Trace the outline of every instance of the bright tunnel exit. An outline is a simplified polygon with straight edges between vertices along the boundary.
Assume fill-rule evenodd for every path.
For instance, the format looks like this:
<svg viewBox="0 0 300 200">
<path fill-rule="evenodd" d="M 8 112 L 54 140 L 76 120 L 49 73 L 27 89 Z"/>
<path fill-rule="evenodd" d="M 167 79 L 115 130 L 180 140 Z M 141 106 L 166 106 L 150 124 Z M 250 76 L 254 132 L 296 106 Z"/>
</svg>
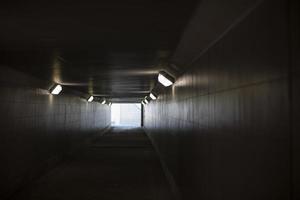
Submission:
<svg viewBox="0 0 300 200">
<path fill-rule="evenodd" d="M 111 113 L 111 122 L 112 126 L 121 126 L 140 127 L 141 125 L 141 104 L 129 103 L 121 103 L 117 104 L 112 104 Z"/>
</svg>

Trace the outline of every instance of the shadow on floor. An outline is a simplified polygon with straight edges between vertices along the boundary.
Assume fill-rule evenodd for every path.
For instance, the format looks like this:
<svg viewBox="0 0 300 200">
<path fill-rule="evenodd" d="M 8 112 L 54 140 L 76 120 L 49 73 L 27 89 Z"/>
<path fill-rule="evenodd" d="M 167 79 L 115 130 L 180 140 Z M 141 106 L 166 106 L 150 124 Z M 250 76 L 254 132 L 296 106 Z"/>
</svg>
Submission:
<svg viewBox="0 0 300 200">
<path fill-rule="evenodd" d="M 167 200 L 172 198 L 164 175 L 157 156 L 149 140 L 141 128 L 114 127 L 103 136 L 95 136 L 82 151 L 72 155 L 71 159 L 46 174 L 29 187 L 21 192 L 12 199 L 16 200 L 68 200 L 120 200 L 124 199 L 137 200 Z"/>
</svg>

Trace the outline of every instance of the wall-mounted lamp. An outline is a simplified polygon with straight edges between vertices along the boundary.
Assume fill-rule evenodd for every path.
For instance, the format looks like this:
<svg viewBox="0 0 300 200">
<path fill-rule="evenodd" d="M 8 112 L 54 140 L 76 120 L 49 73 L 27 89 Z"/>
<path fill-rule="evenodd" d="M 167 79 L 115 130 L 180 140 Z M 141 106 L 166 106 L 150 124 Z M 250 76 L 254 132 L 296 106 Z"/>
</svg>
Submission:
<svg viewBox="0 0 300 200">
<path fill-rule="evenodd" d="M 101 104 L 105 104 L 106 102 L 105 98 L 101 103 Z"/>
<path fill-rule="evenodd" d="M 91 96 L 88 98 L 88 102 L 92 102 L 94 98 L 95 97 Z"/>
<path fill-rule="evenodd" d="M 156 100 L 157 99 L 157 95 L 156 95 L 152 92 L 150 93 L 150 97 L 152 100 Z"/>
<path fill-rule="evenodd" d="M 50 94 L 57 95 L 62 91 L 62 86 L 58 84 L 59 85 L 56 85 L 52 88 L 50 92 L 52 93 Z"/>
<path fill-rule="evenodd" d="M 160 71 L 162 72 L 159 72 L 158 79 L 159 82 L 166 87 L 170 86 L 171 85 L 175 82 L 174 78 L 165 72 L 164 71 Z"/>
</svg>

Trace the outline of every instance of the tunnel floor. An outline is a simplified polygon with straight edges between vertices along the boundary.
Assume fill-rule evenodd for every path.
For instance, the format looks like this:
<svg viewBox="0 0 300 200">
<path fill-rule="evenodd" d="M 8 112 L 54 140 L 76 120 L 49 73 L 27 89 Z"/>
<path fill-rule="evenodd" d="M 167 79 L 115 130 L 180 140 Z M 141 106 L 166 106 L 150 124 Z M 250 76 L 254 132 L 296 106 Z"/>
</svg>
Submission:
<svg viewBox="0 0 300 200">
<path fill-rule="evenodd" d="M 52 170 L 37 180 L 27 188 L 22 191 L 12 199 L 18 200 L 20 199 L 41 200 L 64 200 L 68 199 L 77 200 L 95 200 L 103 199 L 107 200 L 114 199 L 135 199 L 144 200 L 171 199 L 171 195 L 163 172 L 157 156 L 149 140 L 141 128 L 135 128 L 115 127 L 102 136 L 97 136 L 92 139 L 86 147 L 79 153 L 74 154 L 68 161 Z"/>
</svg>

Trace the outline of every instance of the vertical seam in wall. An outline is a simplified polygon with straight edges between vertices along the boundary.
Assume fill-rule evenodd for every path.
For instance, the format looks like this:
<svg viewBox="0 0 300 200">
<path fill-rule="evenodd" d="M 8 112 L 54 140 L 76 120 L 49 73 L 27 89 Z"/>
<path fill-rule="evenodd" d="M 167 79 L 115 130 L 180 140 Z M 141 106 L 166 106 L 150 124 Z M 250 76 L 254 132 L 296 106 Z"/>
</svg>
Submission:
<svg viewBox="0 0 300 200">
<path fill-rule="evenodd" d="M 67 104 L 64 104 L 64 131 L 68 130 L 67 129 Z"/>
<path fill-rule="evenodd" d="M 289 121 L 289 172 L 289 187 L 290 199 L 293 200 L 294 196 L 294 190 L 293 185 L 294 187 L 293 168 L 293 93 L 293 82 L 292 57 L 293 59 L 292 52 L 292 22 L 291 24 L 292 16 L 292 1 L 294 0 L 288 0 L 286 4 L 287 8 L 287 14 L 286 19 L 287 23 L 288 39 L 288 101 L 289 111 L 288 109 L 289 115 L 288 113 Z"/>
</svg>

